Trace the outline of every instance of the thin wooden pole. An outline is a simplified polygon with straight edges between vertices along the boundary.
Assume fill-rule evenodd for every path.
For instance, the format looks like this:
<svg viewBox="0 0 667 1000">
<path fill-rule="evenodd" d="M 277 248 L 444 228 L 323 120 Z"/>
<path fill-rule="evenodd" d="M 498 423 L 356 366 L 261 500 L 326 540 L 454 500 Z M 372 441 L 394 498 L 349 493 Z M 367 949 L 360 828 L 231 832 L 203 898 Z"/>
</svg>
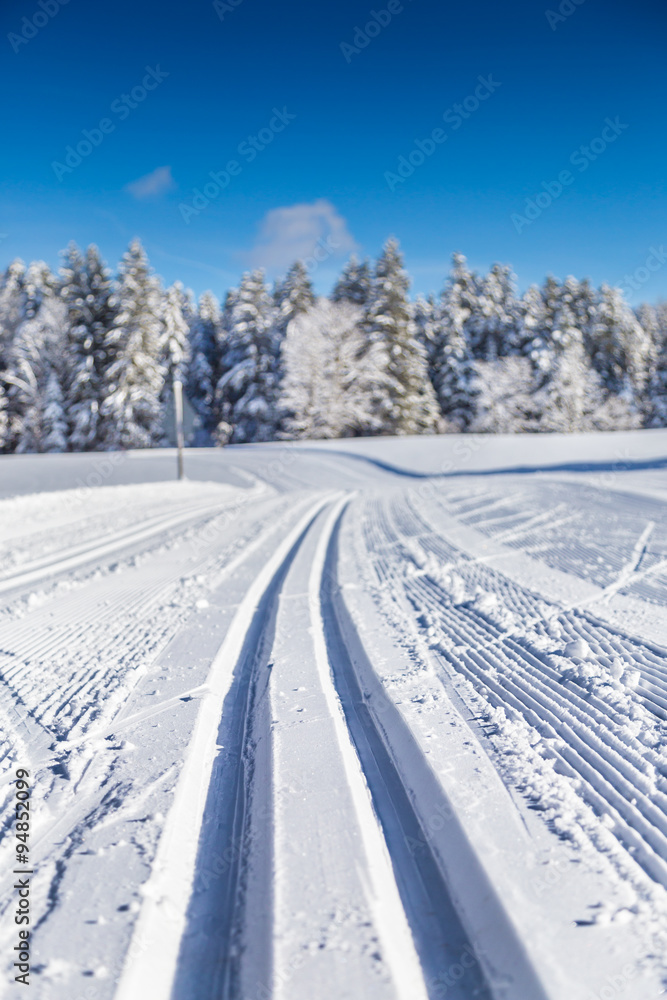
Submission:
<svg viewBox="0 0 667 1000">
<path fill-rule="evenodd" d="M 184 477 L 184 467 L 183 454 L 184 444 L 182 382 L 178 379 L 174 379 L 173 383 L 174 397 L 175 420 L 177 455 L 177 478 L 181 481 Z"/>
</svg>

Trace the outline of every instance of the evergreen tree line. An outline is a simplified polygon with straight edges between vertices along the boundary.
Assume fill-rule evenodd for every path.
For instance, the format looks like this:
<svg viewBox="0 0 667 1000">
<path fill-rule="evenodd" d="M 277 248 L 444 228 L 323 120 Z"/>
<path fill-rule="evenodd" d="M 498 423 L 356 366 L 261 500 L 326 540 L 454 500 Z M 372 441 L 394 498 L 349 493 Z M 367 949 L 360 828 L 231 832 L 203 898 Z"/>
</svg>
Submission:
<svg viewBox="0 0 667 1000">
<path fill-rule="evenodd" d="M 190 444 L 222 444 L 297 438 L 333 438 L 360 435 L 459 432 L 575 431 L 667 426 L 667 303 L 631 310 L 618 289 L 569 278 L 561 283 L 551 276 L 519 297 L 511 269 L 495 264 L 487 275 L 471 272 L 463 255 L 453 254 L 451 272 L 440 295 L 409 299 L 409 282 L 397 242 L 391 238 L 375 264 L 350 258 L 329 298 L 316 298 L 305 266 L 297 261 L 271 289 L 261 271 L 246 273 L 220 304 L 209 291 L 196 303 L 179 282 L 164 290 L 138 240 L 132 241 L 113 277 L 93 245 L 83 252 L 71 243 L 56 276 L 44 262 L 12 262 L 0 280 L 0 450 L 7 452 L 51 452 L 152 447 L 166 444 L 171 429 L 173 380 L 179 378 L 197 418 Z"/>
</svg>

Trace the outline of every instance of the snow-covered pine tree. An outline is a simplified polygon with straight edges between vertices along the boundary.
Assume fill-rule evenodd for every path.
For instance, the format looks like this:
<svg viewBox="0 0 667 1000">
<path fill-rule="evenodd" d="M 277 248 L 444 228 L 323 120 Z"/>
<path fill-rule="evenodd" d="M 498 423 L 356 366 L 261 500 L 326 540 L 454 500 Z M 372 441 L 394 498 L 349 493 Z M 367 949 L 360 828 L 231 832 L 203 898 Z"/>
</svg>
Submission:
<svg viewBox="0 0 667 1000">
<path fill-rule="evenodd" d="M 442 297 L 443 305 L 451 299 L 457 309 L 463 311 L 458 321 L 462 323 L 467 322 L 476 310 L 479 292 L 480 282 L 479 275 L 471 271 L 468 265 L 466 257 L 460 252 L 453 252 L 451 259 L 451 266 Z"/>
<path fill-rule="evenodd" d="M 520 316 L 517 340 L 519 353 L 530 360 L 537 386 L 546 378 L 551 365 L 551 352 L 550 347 L 551 333 L 556 306 L 556 294 L 558 286 L 554 278 L 548 278 L 543 291 L 539 286 L 533 285 L 528 288 L 522 297 L 520 305 Z"/>
<path fill-rule="evenodd" d="M 46 263 L 39 261 L 30 264 L 24 272 L 20 264 L 15 272 L 18 282 L 18 301 L 16 311 L 17 320 L 8 354 L 8 368 L 5 378 L 8 389 L 9 444 L 12 449 L 23 452 L 43 451 L 45 395 L 50 374 L 53 370 L 59 380 L 65 377 L 64 367 L 66 355 L 66 328 L 65 311 L 56 294 L 57 280 Z"/>
<path fill-rule="evenodd" d="M 6 392 L 2 380 L 2 372 L 0 372 L 0 453 L 5 450 L 9 441 L 9 424 Z"/>
<path fill-rule="evenodd" d="M 161 363 L 162 322 L 161 317 L 162 295 L 159 281 L 153 273 L 141 242 L 134 239 L 122 259 L 112 298 L 115 313 L 114 324 L 105 338 L 106 349 L 113 354 L 114 360 L 106 372 L 105 396 L 101 408 L 103 447 L 108 450 L 149 447 L 160 442 L 161 435 L 161 411 L 160 398 L 166 374 Z"/>
<path fill-rule="evenodd" d="M 561 285 L 549 278 L 543 291 L 545 328 L 542 334 L 546 347 L 548 362 L 543 366 L 544 375 L 541 386 L 533 400 L 539 411 L 539 430 L 570 432 L 598 429 L 612 429 L 617 426 L 630 426 L 632 422 L 626 406 L 617 396 L 605 396 L 600 377 L 591 364 L 584 340 L 589 321 L 591 296 L 589 286 L 570 277 Z"/>
<path fill-rule="evenodd" d="M 660 343 L 667 337 L 667 301 L 661 300 L 656 304 L 655 309 L 657 324 L 659 333 Z"/>
<path fill-rule="evenodd" d="M 296 261 L 288 270 L 283 280 L 276 282 L 273 294 L 273 299 L 275 307 L 275 321 L 278 337 L 283 340 L 289 323 L 299 314 L 307 311 L 316 302 L 311 282 L 305 265 L 300 261 Z"/>
<path fill-rule="evenodd" d="M 13 345 L 17 329 L 24 318 L 24 306 L 23 287 L 25 268 L 23 261 L 17 259 L 12 261 L 0 279 L 0 450 L 10 450 L 11 442 L 10 432 L 12 395 L 16 395 L 7 377 L 11 376 Z"/>
<path fill-rule="evenodd" d="M 213 411 L 214 389 L 221 374 L 220 367 L 221 343 L 221 319 L 219 302 L 211 292 L 206 292 L 201 295 L 197 310 L 192 319 L 190 332 L 191 356 L 187 377 L 187 394 L 196 412 L 199 424 L 205 433 L 212 433 L 217 422 Z"/>
<path fill-rule="evenodd" d="M 590 328 L 594 296 L 587 282 L 579 283 L 569 276 L 562 284 L 550 274 L 541 287 L 531 286 L 523 296 L 520 305 L 520 320 L 518 336 L 519 352 L 530 359 L 538 386 L 546 379 L 553 365 L 554 352 L 559 342 L 559 329 L 577 329 L 586 347 L 587 332 Z"/>
<path fill-rule="evenodd" d="M 283 280 L 275 283 L 273 294 L 274 313 L 273 318 L 274 327 L 271 338 L 274 343 L 274 348 L 277 353 L 278 365 L 276 372 L 278 383 L 273 395 L 274 405 L 276 405 L 280 394 L 279 383 L 282 377 L 280 366 L 282 362 L 282 345 L 285 339 L 289 324 L 299 315 L 306 313 L 314 305 L 315 297 L 311 281 L 305 266 L 301 261 L 296 261 L 289 269 Z M 271 436 L 281 435 L 280 414 L 277 412 L 275 425 Z"/>
<path fill-rule="evenodd" d="M 185 380 L 187 370 L 190 360 L 189 326 L 186 320 L 188 312 L 188 297 L 180 281 L 169 287 L 164 295 L 161 316 L 163 325 L 161 335 L 161 362 L 168 381 L 175 379 Z"/>
<path fill-rule="evenodd" d="M 638 311 L 638 318 L 645 332 L 651 339 L 653 345 L 652 352 L 653 361 L 647 396 L 647 424 L 651 427 L 667 427 L 667 302 L 660 302 L 655 307 L 643 305 Z"/>
<path fill-rule="evenodd" d="M 415 329 L 415 337 L 422 346 L 425 353 L 429 378 L 433 386 L 434 370 L 439 347 L 437 335 L 438 331 L 438 324 L 436 318 L 438 311 L 434 295 L 430 294 L 426 297 L 420 294 L 412 305 L 412 317 Z"/>
<path fill-rule="evenodd" d="M 9 368 L 4 379 L 9 386 L 9 442 L 12 449 L 20 453 L 50 450 L 66 450 L 66 424 L 62 399 L 62 387 L 66 378 L 66 308 L 51 288 L 33 300 L 40 303 L 35 312 L 19 326 L 12 344 Z"/>
<path fill-rule="evenodd" d="M 370 384 L 377 384 L 377 373 L 373 367 L 373 355 L 364 355 L 364 339 L 359 324 L 363 310 L 346 301 L 332 302 L 322 297 L 308 312 L 299 314 L 289 326 L 283 348 L 285 375 L 281 397 L 281 408 L 283 412 L 283 436 L 291 438 L 341 438 L 357 435 L 369 422 Z"/>
<path fill-rule="evenodd" d="M 353 254 L 343 270 L 332 292 L 331 298 L 333 302 L 345 302 L 362 307 L 366 305 L 369 299 L 371 288 L 371 269 L 368 260 L 359 262 Z"/>
<path fill-rule="evenodd" d="M 27 344 L 53 343 L 53 331 L 47 335 L 46 330 L 55 316 L 51 308 L 57 282 L 48 265 L 42 261 L 32 262 L 26 269 L 21 261 L 14 261 L 7 271 L 0 304 L 5 317 L 2 350 L 4 367 L 6 372 L 5 383 L 13 376 L 23 377 L 18 371 L 22 358 L 32 354 Z M 21 410 L 27 403 L 14 386 L 8 391 L 8 413 L 11 432 L 20 426 Z M 37 324 L 33 330 L 29 327 L 40 311 L 42 304 L 48 302 L 49 306 L 42 317 L 47 321 L 42 331 L 42 324 Z M 64 331 L 64 321 L 60 319 L 61 325 Z M 62 364 L 62 354 L 57 363 Z"/>
<path fill-rule="evenodd" d="M 184 289 L 182 283 L 178 281 L 169 287 L 163 297 L 161 315 L 162 325 L 160 349 L 160 361 L 165 377 L 160 398 L 162 413 L 162 444 L 168 444 L 174 428 L 175 414 L 174 383 L 177 379 L 187 391 L 187 376 L 191 360 L 190 323 L 192 308 L 189 294 Z"/>
<path fill-rule="evenodd" d="M 375 386 L 369 386 L 371 416 L 365 432 L 399 435 L 436 432 L 439 422 L 439 408 L 428 374 L 426 351 L 417 338 L 408 296 L 409 283 L 397 241 L 391 238 L 385 245 L 374 272 L 370 298 L 365 310 L 362 325 L 365 341 L 364 359 L 379 371 L 380 378 Z"/>
<path fill-rule="evenodd" d="M 645 396 L 653 362 L 651 341 L 641 326 L 632 310 L 624 300 L 621 290 L 603 284 L 599 291 L 589 334 L 587 347 L 593 366 L 600 376 L 606 395 L 616 395 L 624 400 L 634 423 L 641 418 L 645 407 Z"/>
<path fill-rule="evenodd" d="M 457 328 L 465 333 L 467 340 L 469 324 L 472 316 L 478 311 L 479 277 L 469 269 L 465 255 L 455 251 L 452 255 L 451 269 L 440 298 L 440 308 L 442 312 L 452 311 L 452 318 L 446 317 L 448 323 L 453 322 Z"/>
<path fill-rule="evenodd" d="M 216 328 L 216 349 L 217 365 L 213 370 L 212 376 L 213 384 L 213 395 L 211 409 L 211 432 L 214 439 L 220 444 L 225 444 L 231 431 L 227 434 L 224 428 L 225 422 L 222 411 L 223 407 L 223 395 L 218 386 L 223 378 L 231 369 L 232 356 L 229 351 L 230 335 L 233 323 L 234 311 L 239 299 L 240 287 L 233 287 L 226 292 L 219 322 Z M 271 298 L 272 315 L 275 322 L 275 309 Z"/>
<path fill-rule="evenodd" d="M 561 298 L 569 297 L 570 307 L 583 337 L 584 347 L 587 351 L 590 340 L 591 332 L 595 319 L 598 300 L 598 293 L 587 278 L 580 281 L 569 275 L 564 281 L 561 292 Z"/>
<path fill-rule="evenodd" d="M 27 318 L 25 314 L 25 298 L 23 292 L 26 268 L 22 260 L 17 259 L 11 262 L 0 281 L 0 373 L 8 368 L 11 347 L 17 328 L 22 321 Z"/>
<path fill-rule="evenodd" d="M 433 384 L 447 431 L 465 431 L 471 426 L 478 408 L 481 389 L 475 364 L 464 336 L 454 328 L 445 323 L 439 329 L 440 351 L 433 370 Z"/>
<path fill-rule="evenodd" d="M 516 355 L 512 355 L 490 361 L 476 361 L 478 393 L 477 410 L 469 429 L 476 432 L 505 434 L 535 431 L 539 429 L 540 410 L 535 395 L 535 377 L 529 358 Z"/>
<path fill-rule="evenodd" d="M 429 354 L 430 375 L 441 413 L 447 429 L 464 431 L 472 424 L 477 410 L 480 387 L 469 341 L 468 324 L 477 304 L 477 283 L 474 275 L 469 271 L 465 257 L 457 252 L 452 256 L 452 268 L 439 301 L 432 304 L 432 348 Z"/>
<path fill-rule="evenodd" d="M 42 374 L 39 368 L 39 353 L 37 348 L 28 349 L 29 333 L 25 331 L 20 344 L 16 346 L 11 366 L 5 376 L 9 389 L 9 427 L 8 438 L 10 450 L 19 453 L 40 452 L 43 435 L 43 392 L 44 388 Z"/>
<path fill-rule="evenodd" d="M 436 301 L 432 293 L 427 296 L 419 294 L 414 302 L 412 309 L 412 316 L 415 328 L 415 335 L 424 348 L 429 366 L 432 361 L 436 348 L 435 327 Z"/>
<path fill-rule="evenodd" d="M 43 302 L 57 294 L 58 280 L 51 270 L 48 264 L 43 261 L 35 261 L 30 263 L 25 272 L 22 283 L 22 317 L 29 321 L 37 315 Z"/>
<path fill-rule="evenodd" d="M 657 345 L 660 339 L 659 335 L 658 316 L 656 306 L 644 303 L 634 310 L 637 320 L 653 345 Z"/>
<path fill-rule="evenodd" d="M 514 335 L 506 325 L 505 353 L 509 355 L 501 365 L 480 363 L 481 396 L 475 429 L 499 432 L 545 430 L 571 431 L 592 428 L 597 418 L 604 419 L 601 413 L 603 402 L 599 384 L 592 370 L 584 348 L 586 332 L 589 328 L 594 297 L 588 283 L 569 278 L 561 284 L 550 275 L 542 287 L 532 286 L 525 293 L 515 314 Z M 510 358 L 514 353 L 525 358 L 518 357 L 515 365 Z M 485 304 L 483 313 L 490 311 Z"/>
<path fill-rule="evenodd" d="M 575 328 L 557 329 L 558 340 L 549 375 L 538 395 L 541 410 L 540 429 L 546 431 L 575 432 L 591 429 L 590 413 L 600 406 L 601 398 L 597 381 L 589 365 L 580 331 Z"/>
<path fill-rule="evenodd" d="M 279 404 L 282 376 L 281 349 L 281 334 L 282 322 L 276 321 L 276 309 L 273 304 L 261 270 L 243 274 L 239 288 L 228 295 L 223 316 L 223 352 L 221 360 L 222 374 L 216 386 L 215 410 L 218 421 L 215 436 L 218 444 L 273 440 L 278 434 L 280 417 Z"/>
<path fill-rule="evenodd" d="M 44 452 L 62 452 L 66 450 L 68 442 L 68 426 L 65 414 L 65 408 L 63 394 L 59 379 L 55 371 L 51 370 L 47 379 L 44 397 L 43 422 L 43 436 L 40 450 Z"/>
<path fill-rule="evenodd" d="M 99 411 L 103 395 L 106 373 L 114 359 L 105 340 L 114 322 L 114 313 L 111 302 L 112 287 L 110 274 L 95 245 L 89 246 L 84 257 L 73 242 L 64 253 L 64 261 L 61 270 L 61 297 L 67 309 L 68 341 L 67 354 L 68 376 L 65 394 L 65 405 L 69 426 L 69 446 L 72 451 L 93 450 L 100 445 L 99 426 Z"/>
<path fill-rule="evenodd" d="M 516 279 L 510 267 L 495 263 L 489 273 L 476 281 L 476 292 L 470 304 L 471 314 L 466 323 L 466 330 L 471 350 L 475 358 L 482 360 L 489 361 L 516 353 L 518 348 L 520 324 L 520 305 L 516 292 Z"/>
</svg>

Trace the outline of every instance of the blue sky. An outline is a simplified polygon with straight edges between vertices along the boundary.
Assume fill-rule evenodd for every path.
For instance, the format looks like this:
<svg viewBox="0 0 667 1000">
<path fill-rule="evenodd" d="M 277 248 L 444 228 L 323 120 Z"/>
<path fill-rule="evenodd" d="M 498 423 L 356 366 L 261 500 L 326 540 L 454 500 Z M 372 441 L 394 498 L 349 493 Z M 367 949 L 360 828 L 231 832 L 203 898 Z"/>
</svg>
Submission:
<svg viewBox="0 0 667 1000">
<path fill-rule="evenodd" d="M 407 0 L 290 5 L 257 0 L 194 0 L 191 4 L 120 0 L 111 5 L 72 0 L 4 0 L 0 13 L 5 129 L 0 176 L 0 265 L 16 256 L 58 263 L 58 251 L 70 241 L 97 243 L 112 266 L 135 234 L 144 241 L 154 266 L 168 283 L 179 278 L 198 294 L 209 287 L 220 297 L 248 266 L 264 265 L 273 277 L 296 256 L 308 256 L 317 290 L 327 291 L 351 249 L 375 257 L 388 234 L 399 237 L 417 292 L 440 289 L 452 250 L 461 250 L 478 269 L 498 260 L 513 265 L 522 288 L 549 272 L 626 285 L 633 303 L 667 296 L 666 151 L 664 64 L 667 9 L 659 0 L 526 0 L 461 4 Z"/>
</svg>

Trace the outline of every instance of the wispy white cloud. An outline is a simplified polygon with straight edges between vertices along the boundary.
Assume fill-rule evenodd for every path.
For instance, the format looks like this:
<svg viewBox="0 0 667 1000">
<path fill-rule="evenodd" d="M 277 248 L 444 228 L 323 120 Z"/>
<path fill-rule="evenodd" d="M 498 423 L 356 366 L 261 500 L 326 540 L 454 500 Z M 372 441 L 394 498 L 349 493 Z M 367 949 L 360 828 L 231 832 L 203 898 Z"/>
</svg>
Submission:
<svg viewBox="0 0 667 1000">
<path fill-rule="evenodd" d="M 176 185 L 171 170 L 171 166 L 164 166 L 156 169 L 150 173 L 127 184 L 123 189 L 138 200 L 159 196 L 175 189 Z"/>
<path fill-rule="evenodd" d="M 179 255 L 175 255 L 163 249 L 163 248 L 151 242 L 150 249 L 151 255 L 156 254 L 169 260 L 209 272 L 213 274 L 227 284 L 230 285 L 238 281 L 238 272 L 218 267 L 202 261 Z"/>
<path fill-rule="evenodd" d="M 286 268 L 296 260 L 309 261 L 315 254 L 317 260 L 323 259 L 321 253 L 326 252 L 326 258 L 344 256 L 357 249 L 358 245 L 350 232 L 346 221 L 328 199 L 319 199 L 311 203 L 302 203 L 270 210 L 260 224 L 257 240 L 245 257 L 248 264 L 253 267 L 262 267 L 268 270 Z"/>
</svg>

